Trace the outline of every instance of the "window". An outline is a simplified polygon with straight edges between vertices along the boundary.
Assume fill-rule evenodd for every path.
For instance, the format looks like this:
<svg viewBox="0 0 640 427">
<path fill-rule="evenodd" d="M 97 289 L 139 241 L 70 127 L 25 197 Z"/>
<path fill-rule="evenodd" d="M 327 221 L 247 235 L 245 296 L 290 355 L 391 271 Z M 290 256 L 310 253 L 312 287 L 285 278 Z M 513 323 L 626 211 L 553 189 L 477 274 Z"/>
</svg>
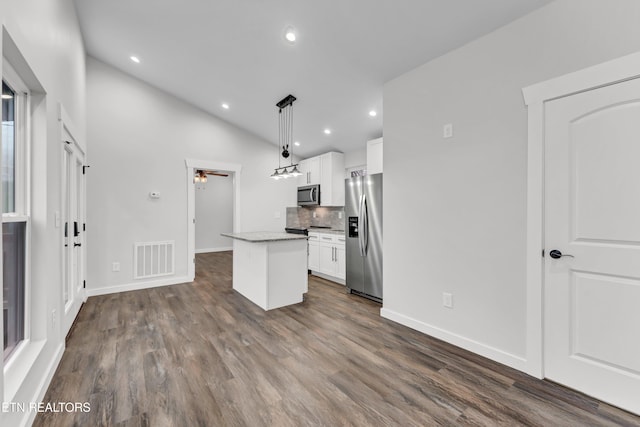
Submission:
<svg viewBox="0 0 640 427">
<path fill-rule="evenodd" d="M 28 233 L 29 229 L 27 179 L 27 111 L 28 93 L 24 84 L 5 62 L 3 66 L 5 73 L 2 80 L 2 129 L 1 152 L 2 218 L 3 280 L 3 329 L 4 340 L 3 357 L 6 361 L 28 336 L 26 317 Z"/>
</svg>

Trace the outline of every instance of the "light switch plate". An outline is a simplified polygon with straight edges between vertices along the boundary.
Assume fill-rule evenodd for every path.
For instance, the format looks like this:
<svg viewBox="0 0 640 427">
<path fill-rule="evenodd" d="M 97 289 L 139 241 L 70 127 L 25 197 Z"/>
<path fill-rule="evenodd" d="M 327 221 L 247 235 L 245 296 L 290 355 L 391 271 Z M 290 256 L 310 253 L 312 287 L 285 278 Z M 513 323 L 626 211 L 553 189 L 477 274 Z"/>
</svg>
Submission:
<svg viewBox="0 0 640 427">
<path fill-rule="evenodd" d="M 449 308 L 453 308 L 453 296 L 451 293 L 447 293 L 445 292 L 442 294 L 443 306 Z"/>
<path fill-rule="evenodd" d="M 449 123 L 450 124 L 445 124 L 443 127 L 443 137 L 446 138 L 452 138 L 453 136 L 453 124 Z"/>
</svg>

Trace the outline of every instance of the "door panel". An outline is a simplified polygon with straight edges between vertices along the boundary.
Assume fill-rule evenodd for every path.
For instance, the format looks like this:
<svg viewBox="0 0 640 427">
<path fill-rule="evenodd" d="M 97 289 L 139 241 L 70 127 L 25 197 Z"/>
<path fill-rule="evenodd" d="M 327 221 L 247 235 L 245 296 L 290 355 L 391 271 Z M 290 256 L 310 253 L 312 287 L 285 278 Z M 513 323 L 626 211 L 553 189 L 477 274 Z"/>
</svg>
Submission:
<svg viewBox="0 0 640 427">
<path fill-rule="evenodd" d="M 345 246 L 341 245 L 336 245 L 335 248 L 336 265 L 335 270 L 335 276 L 340 279 L 345 280 L 346 276 L 345 255 Z"/>
<path fill-rule="evenodd" d="M 350 237 L 348 229 L 349 218 L 359 218 L 359 204 L 362 193 L 363 177 L 354 177 L 345 180 L 345 221 L 347 230 L 347 234 L 345 247 L 346 251 L 346 284 L 347 288 L 361 292 L 364 292 L 364 261 L 361 255 L 358 237 Z M 362 231 L 358 223 L 358 234 Z"/>
<path fill-rule="evenodd" d="M 630 171 L 637 169 L 640 156 L 640 143 L 630 144 L 627 136 L 640 134 L 640 101 L 631 101 L 626 103 L 603 108 L 579 118 L 570 124 L 571 142 L 571 156 L 574 161 L 572 191 L 575 196 L 575 239 L 613 242 L 640 242 L 640 204 L 637 197 L 638 183 L 628 178 L 633 177 Z M 601 221 L 602 218 L 615 218 L 615 221 Z"/>
<path fill-rule="evenodd" d="M 640 358 L 634 356 L 640 354 L 640 339 L 630 340 L 625 339 L 637 334 L 640 323 L 640 311 L 635 303 L 640 300 L 640 281 L 602 275 L 574 272 L 572 281 L 575 306 L 571 327 L 572 343 L 573 348 L 571 352 L 577 357 L 586 359 L 604 368 L 621 369 L 640 376 Z"/>
<path fill-rule="evenodd" d="M 308 269 L 315 271 L 319 271 L 320 266 L 319 261 L 320 254 L 319 253 L 319 245 L 317 242 L 311 243 L 311 241 L 308 245 Z"/>
<path fill-rule="evenodd" d="M 62 267 L 64 311 L 62 321 L 63 334 L 67 333 L 76 317 L 84 299 L 85 257 L 84 231 L 83 227 L 85 211 L 85 193 L 83 167 L 84 161 L 84 155 L 72 137 L 65 129 L 62 138 L 70 143 L 63 144 L 62 174 L 63 178 L 62 187 L 62 220 L 63 248 Z"/>
<path fill-rule="evenodd" d="M 335 266 L 334 257 L 335 259 L 334 247 L 332 244 L 322 243 L 321 241 L 319 248 L 319 272 L 323 273 L 328 275 L 335 276 Z"/>
<path fill-rule="evenodd" d="M 559 259 L 545 258 L 544 311 L 545 325 L 544 360 L 546 377 L 636 413 L 640 413 L 640 309 L 640 168 L 640 149 L 640 81 L 632 80 L 548 102 L 545 106 L 545 244 L 547 254 L 555 248 L 567 256 Z"/>
<path fill-rule="evenodd" d="M 367 215 L 368 219 L 367 224 L 367 244 L 365 262 L 365 274 L 364 293 L 381 298 L 382 298 L 382 201 L 382 174 L 376 174 L 363 177 L 363 187 L 366 200 Z"/>
</svg>

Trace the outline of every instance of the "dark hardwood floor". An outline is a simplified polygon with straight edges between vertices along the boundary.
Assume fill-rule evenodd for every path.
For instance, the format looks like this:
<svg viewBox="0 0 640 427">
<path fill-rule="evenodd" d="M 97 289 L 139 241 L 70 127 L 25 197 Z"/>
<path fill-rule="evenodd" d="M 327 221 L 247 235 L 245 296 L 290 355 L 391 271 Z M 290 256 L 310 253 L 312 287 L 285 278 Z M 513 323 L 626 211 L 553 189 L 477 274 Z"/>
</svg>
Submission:
<svg viewBox="0 0 640 427">
<path fill-rule="evenodd" d="M 309 291 L 303 303 L 266 313 L 231 289 L 232 253 L 198 254 L 195 283 L 89 298 L 79 315 L 58 369 L 43 402 L 91 402 L 90 413 L 46 413 L 37 416 L 35 426 L 301 426 L 310 425 L 339 426 L 522 425 L 553 426 L 640 425 L 640 418 L 563 387 L 534 378 L 381 318 L 378 304 L 345 293 L 344 287 L 316 278 L 310 278 Z"/>
</svg>

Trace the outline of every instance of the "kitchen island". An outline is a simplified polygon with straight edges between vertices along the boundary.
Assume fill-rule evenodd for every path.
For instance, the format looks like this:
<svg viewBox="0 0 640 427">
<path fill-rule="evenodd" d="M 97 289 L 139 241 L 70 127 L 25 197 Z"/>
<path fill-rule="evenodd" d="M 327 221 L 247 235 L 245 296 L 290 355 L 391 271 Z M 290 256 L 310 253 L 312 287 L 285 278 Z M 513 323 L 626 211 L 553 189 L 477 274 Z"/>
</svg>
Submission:
<svg viewBox="0 0 640 427">
<path fill-rule="evenodd" d="M 308 291 L 307 262 L 307 236 L 278 232 L 242 232 L 240 233 L 222 233 L 222 236 L 233 238 L 233 289 L 263 309 L 268 310 L 302 302 L 304 293 Z"/>
</svg>

